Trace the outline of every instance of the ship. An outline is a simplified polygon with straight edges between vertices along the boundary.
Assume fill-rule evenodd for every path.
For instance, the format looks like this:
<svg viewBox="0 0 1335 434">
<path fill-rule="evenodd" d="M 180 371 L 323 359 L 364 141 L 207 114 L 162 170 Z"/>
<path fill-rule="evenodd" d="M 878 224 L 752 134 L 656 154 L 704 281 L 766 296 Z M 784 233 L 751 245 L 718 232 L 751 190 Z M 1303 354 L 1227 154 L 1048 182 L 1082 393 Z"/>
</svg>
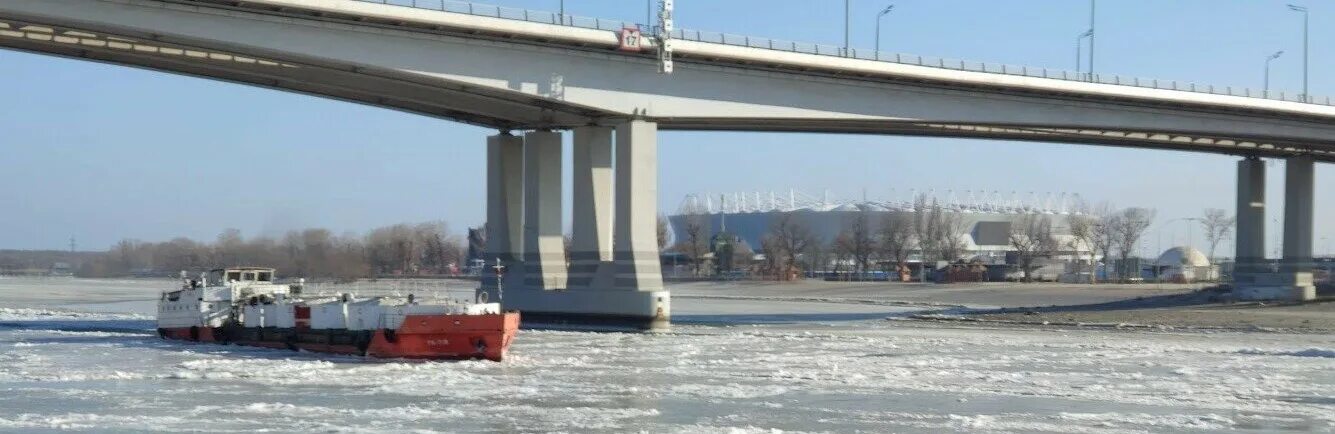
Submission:
<svg viewBox="0 0 1335 434">
<path fill-rule="evenodd" d="M 167 339 L 383 358 L 443 360 L 480 359 L 499 361 L 504 359 L 519 327 L 520 313 L 503 311 L 500 304 L 483 299 L 459 301 L 451 300 L 427 302 L 414 295 L 362 297 L 350 293 L 312 295 L 303 293 L 306 285 L 303 278 L 287 284 L 275 283 L 275 269 L 259 267 L 217 268 L 189 279 L 183 271 L 179 288 L 162 292 L 158 305 L 157 333 Z"/>
</svg>

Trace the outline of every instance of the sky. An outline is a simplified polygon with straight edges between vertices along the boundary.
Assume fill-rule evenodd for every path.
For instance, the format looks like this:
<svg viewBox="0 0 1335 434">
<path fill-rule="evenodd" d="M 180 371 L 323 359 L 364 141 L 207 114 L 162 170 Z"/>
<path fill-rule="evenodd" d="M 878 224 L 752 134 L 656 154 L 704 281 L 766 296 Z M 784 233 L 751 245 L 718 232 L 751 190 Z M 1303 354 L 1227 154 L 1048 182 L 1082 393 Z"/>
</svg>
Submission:
<svg viewBox="0 0 1335 434">
<path fill-rule="evenodd" d="M 401 222 L 444 220 L 457 232 L 483 223 L 485 212 L 484 143 L 489 130 L 385 109 L 144 70 L 0 50 L 0 93 L 6 100 L 0 128 L 0 248 L 65 249 L 73 236 L 82 250 L 101 250 L 124 238 L 157 241 L 180 236 L 209 241 L 225 228 L 238 228 L 247 236 L 276 236 L 293 229 L 322 226 L 343 234 Z M 778 133 L 661 132 L 660 137 L 660 209 L 670 214 L 690 193 L 795 190 L 847 199 L 903 197 L 911 189 L 1077 193 L 1088 201 L 1155 208 L 1160 222 L 1145 236 L 1145 249 L 1158 251 L 1190 241 L 1204 250 L 1201 230 L 1182 218 L 1199 216 L 1204 208 L 1234 209 L 1237 158 L 1210 154 L 965 139 Z M 1272 91 L 1298 92 L 1302 81 L 1302 20 L 1277 0 L 1102 0 L 1098 4 L 1096 65 L 1098 72 L 1260 89 L 1265 56 L 1282 49 L 1286 53 L 1272 64 Z M 1088 0 L 853 0 L 853 46 L 873 47 L 876 13 L 892 2 L 896 9 L 883 20 L 881 50 L 931 56 L 1074 70 L 1076 36 L 1089 28 Z M 842 45 L 844 16 L 842 0 L 677 0 L 677 23 L 681 28 Z M 1311 0 L 1311 95 L 1335 96 L 1335 11 Z M 1317 254 L 1335 251 L 1335 168 L 1317 165 Z M 622 0 L 565 0 L 567 14 L 634 21 L 644 20 L 646 3 Z M 1283 206 L 1283 161 L 1275 161 L 1268 172 L 1268 253 L 1276 251 Z M 558 0 L 492 0 L 492 5 L 556 11 Z"/>
</svg>

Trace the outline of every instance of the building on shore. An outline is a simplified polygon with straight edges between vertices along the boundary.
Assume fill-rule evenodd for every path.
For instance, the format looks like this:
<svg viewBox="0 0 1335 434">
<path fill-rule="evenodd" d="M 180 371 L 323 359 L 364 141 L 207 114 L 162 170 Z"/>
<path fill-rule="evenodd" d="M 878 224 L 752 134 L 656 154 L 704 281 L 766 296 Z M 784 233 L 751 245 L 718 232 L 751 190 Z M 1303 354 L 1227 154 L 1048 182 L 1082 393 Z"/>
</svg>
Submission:
<svg viewBox="0 0 1335 434">
<path fill-rule="evenodd" d="M 849 201 L 831 200 L 827 193 L 819 198 L 791 190 L 782 194 L 770 192 L 739 193 L 724 195 L 689 195 L 683 201 L 678 212 L 668 217 L 674 240 L 681 242 L 686 236 L 687 226 L 704 224 L 707 228 L 710 239 L 720 233 L 729 233 L 751 246 L 760 246 L 778 217 L 786 215 L 809 230 L 817 245 L 828 246 L 858 218 L 865 218 L 873 232 L 879 229 L 883 220 L 895 214 L 913 215 L 921 204 L 914 198 L 925 197 L 927 203 L 956 218 L 962 227 L 961 240 L 963 247 L 960 257 L 953 260 L 979 264 L 1002 265 L 1016 260 L 1010 240 L 1012 228 L 1025 215 L 1037 215 L 1049 219 L 1058 247 L 1054 254 L 1039 262 L 1045 278 L 1057 279 L 1059 275 L 1080 272 L 1080 262 L 1088 263 L 1090 256 L 1089 247 L 1073 241 L 1068 222 L 1071 217 L 1080 215 L 1080 196 L 1066 193 L 1030 194 L 1022 198 L 1017 194 L 975 191 L 919 194 L 913 191 L 900 200 L 864 200 Z M 921 252 L 913 251 L 909 262 L 922 262 Z"/>
</svg>

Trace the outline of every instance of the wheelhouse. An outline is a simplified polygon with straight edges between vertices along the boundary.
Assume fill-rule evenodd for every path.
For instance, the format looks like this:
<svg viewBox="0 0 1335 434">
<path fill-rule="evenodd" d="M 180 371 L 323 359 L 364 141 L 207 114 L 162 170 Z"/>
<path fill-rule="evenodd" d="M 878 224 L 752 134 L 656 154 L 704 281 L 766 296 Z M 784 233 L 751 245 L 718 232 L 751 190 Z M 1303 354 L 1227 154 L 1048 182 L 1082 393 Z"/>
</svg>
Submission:
<svg viewBox="0 0 1335 434">
<path fill-rule="evenodd" d="M 210 271 L 208 281 L 223 284 L 235 282 L 248 282 L 273 283 L 275 276 L 275 269 L 271 268 L 253 267 L 234 267 L 230 268 L 215 269 Z"/>
</svg>

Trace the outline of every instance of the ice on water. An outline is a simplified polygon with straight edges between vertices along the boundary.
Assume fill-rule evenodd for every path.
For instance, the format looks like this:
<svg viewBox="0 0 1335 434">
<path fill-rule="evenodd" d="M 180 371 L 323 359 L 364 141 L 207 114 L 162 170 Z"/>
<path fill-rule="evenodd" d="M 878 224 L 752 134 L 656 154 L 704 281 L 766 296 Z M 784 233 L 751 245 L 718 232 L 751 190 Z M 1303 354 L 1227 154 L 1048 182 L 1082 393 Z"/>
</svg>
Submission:
<svg viewBox="0 0 1335 434">
<path fill-rule="evenodd" d="M 522 331 L 506 363 L 381 361 L 230 346 L 199 345 L 162 341 L 152 334 L 152 318 L 141 312 L 114 313 L 64 302 L 64 306 L 25 302 L 0 309 L 0 431 L 69 430 L 104 431 L 216 431 L 455 432 L 459 431 L 626 432 L 1094 432 L 1334 431 L 1335 422 L 1335 336 L 1281 334 L 1061 330 L 961 327 L 865 319 L 878 308 L 888 315 L 908 308 L 807 306 L 773 301 L 680 299 L 674 309 L 683 319 L 705 318 L 663 334 L 640 334 Z M 728 312 L 776 313 L 760 324 L 728 320 Z M 98 282 L 71 280 L 68 291 L 79 291 Z M 0 285 L 0 303 L 14 289 Z M 120 306 L 146 306 L 115 297 Z M 148 283 L 146 300 L 158 291 Z"/>
</svg>

